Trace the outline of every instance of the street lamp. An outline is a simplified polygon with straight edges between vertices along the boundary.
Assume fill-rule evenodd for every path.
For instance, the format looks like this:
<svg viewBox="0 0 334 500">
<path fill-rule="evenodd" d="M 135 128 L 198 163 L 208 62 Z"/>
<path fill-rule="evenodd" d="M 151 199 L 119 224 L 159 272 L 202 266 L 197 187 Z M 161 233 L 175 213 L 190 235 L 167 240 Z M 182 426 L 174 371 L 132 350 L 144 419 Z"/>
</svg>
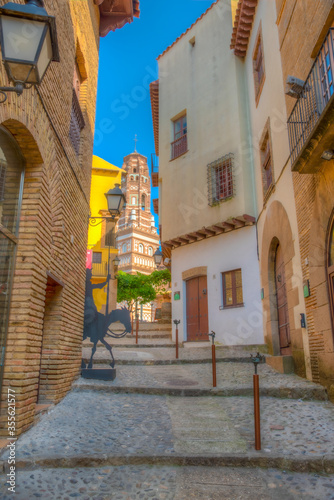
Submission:
<svg viewBox="0 0 334 500">
<path fill-rule="evenodd" d="M 89 217 L 89 224 L 92 226 L 96 226 L 100 224 L 104 221 L 110 219 L 114 221 L 117 216 L 119 216 L 125 206 L 126 199 L 124 193 L 120 190 L 119 184 L 115 184 L 114 188 L 109 190 L 105 195 L 107 200 L 109 216 L 101 217 Z"/>
<path fill-rule="evenodd" d="M 120 184 L 115 184 L 114 188 L 108 191 L 109 192 L 105 194 L 107 200 L 108 206 L 108 210 L 110 214 L 113 219 L 118 215 L 120 214 L 125 204 L 126 199 L 124 194 L 123 193 L 120 188 Z"/>
<path fill-rule="evenodd" d="M 158 248 L 154 254 L 153 257 L 154 257 L 154 261 L 157 267 L 161 264 L 163 257 L 163 255 L 160 249 Z"/>
<path fill-rule="evenodd" d="M 0 35 L 2 58 L 8 77 L 15 85 L 14 87 L 0 87 L 0 92 L 3 96 L 2 102 L 6 102 L 7 96 L 6 92 L 16 92 L 17 95 L 21 95 L 28 84 L 39 85 L 42 81 L 51 60 L 59 62 L 59 51 L 58 47 L 55 16 L 48 16 L 43 0 L 26 0 L 26 4 L 22 5 L 10 2 L 0 8 Z"/>
</svg>

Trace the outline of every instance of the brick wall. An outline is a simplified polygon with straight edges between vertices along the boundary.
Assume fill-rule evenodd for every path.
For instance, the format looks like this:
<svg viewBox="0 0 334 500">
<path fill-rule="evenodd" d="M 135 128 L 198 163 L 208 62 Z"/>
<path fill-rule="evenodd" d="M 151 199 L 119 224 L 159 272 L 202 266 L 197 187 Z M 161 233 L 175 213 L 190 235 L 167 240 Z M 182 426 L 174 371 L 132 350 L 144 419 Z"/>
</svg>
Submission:
<svg viewBox="0 0 334 500">
<path fill-rule="evenodd" d="M 85 261 L 87 242 L 87 229 L 97 83 L 99 38 L 98 31 L 98 10 L 92 1 L 46 0 L 45 5 L 48 12 L 56 17 L 61 62 L 51 64 L 39 90 L 33 88 L 24 92 L 23 96 L 9 95 L 7 103 L 0 105 L 0 124 L 10 132 L 18 143 L 26 164 L 26 168 L 17 252 L 9 321 L 2 396 L 1 433 L 6 436 L 6 395 L 8 385 L 17 390 L 17 434 L 25 430 L 33 423 L 37 399 L 57 403 L 68 391 L 80 368 L 85 284 Z M 80 155 L 76 154 L 69 138 L 73 75 L 78 47 L 87 73 L 84 92 L 79 98 L 86 125 L 81 136 Z M 9 83 L 1 67 L 1 81 L 5 86 Z"/>
<path fill-rule="evenodd" d="M 311 294 L 305 301 L 311 360 L 312 375 L 314 381 L 320 381 L 330 386 L 331 382 L 325 379 L 319 370 L 319 360 L 324 352 L 333 352 L 333 337 L 330 317 L 326 270 L 326 232 L 333 206 L 333 192 L 334 175 L 329 168 L 323 168 L 316 174 L 304 174 L 294 173 L 293 177 L 300 244 L 303 280 L 310 280 Z M 305 80 L 310 70 L 316 55 L 326 34 L 334 19 L 333 4 L 332 0 L 276 0 L 278 16 L 277 20 L 279 33 L 284 81 L 290 75 Z M 288 116 L 296 102 L 293 98 L 286 96 Z"/>
</svg>

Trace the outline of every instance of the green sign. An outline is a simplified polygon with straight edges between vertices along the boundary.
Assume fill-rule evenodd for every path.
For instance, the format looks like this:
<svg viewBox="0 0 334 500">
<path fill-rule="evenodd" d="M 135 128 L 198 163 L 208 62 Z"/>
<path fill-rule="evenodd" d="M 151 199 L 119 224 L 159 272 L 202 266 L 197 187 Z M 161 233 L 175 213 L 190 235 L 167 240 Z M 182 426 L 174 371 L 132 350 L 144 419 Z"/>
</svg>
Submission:
<svg viewBox="0 0 334 500">
<path fill-rule="evenodd" d="M 179 292 L 175 292 L 174 295 L 174 300 L 180 300 L 180 292 L 178 291 Z"/>
</svg>

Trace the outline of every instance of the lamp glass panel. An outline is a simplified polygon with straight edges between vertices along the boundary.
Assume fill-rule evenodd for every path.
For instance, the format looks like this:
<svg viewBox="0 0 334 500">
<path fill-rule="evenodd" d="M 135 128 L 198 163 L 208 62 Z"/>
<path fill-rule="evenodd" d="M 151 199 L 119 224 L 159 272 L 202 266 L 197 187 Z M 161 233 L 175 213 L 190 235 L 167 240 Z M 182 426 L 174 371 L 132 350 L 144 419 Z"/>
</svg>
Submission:
<svg viewBox="0 0 334 500">
<path fill-rule="evenodd" d="M 33 83 L 33 84 L 38 83 L 38 76 L 34 67 L 31 71 L 32 65 L 30 64 L 24 64 L 9 62 L 6 63 L 10 70 L 14 81 L 18 82 Z"/>
<path fill-rule="evenodd" d="M 38 73 L 40 81 L 41 81 L 49 64 L 52 59 L 53 54 L 50 30 L 48 26 L 46 35 L 43 44 L 42 48 L 37 65 Z"/>
<path fill-rule="evenodd" d="M 108 210 L 113 212 L 119 210 L 120 202 L 121 195 L 107 195 L 108 205 Z"/>
<path fill-rule="evenodd" d="M 21 60 L 29 62 L 35 62 L 37 53 L 44 29 L 45 23 L 16 18 L 10 16 L 2 15 L 1 20 L 3 35 L 3 44 L 2 51 L 4 59 L 12 59 Z"/>
</svg>

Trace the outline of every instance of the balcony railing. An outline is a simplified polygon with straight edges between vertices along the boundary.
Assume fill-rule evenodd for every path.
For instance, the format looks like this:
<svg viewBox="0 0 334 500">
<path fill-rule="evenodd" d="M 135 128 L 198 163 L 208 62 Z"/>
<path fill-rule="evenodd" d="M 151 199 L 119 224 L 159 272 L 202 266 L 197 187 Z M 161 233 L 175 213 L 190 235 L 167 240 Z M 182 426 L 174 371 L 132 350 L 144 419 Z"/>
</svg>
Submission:
<svg viewBox="0 0 334 500">
<path fill-rule="evenodd" d="M 295 163 L 307 142 L 332 96 L 334 92 L 333 82 L 334 60 L 333 40 L 334 36 L 334 28 L 331 28 L 320 50 L 303 87 L 301 94 L 294 107 L 288 120 L 288 128 L 292 166 Z"/>
<path fill-rule="evenodd" d="M 107 262 L 103 262 L 101 263 L 93 263 L 92 266 L 92 276 L 95 277 L 107 277 L 108 271 L 108 267 Z"/>
<path fill-rule="evenodd" d="M 154 187 L 158 187 L 159 183 L 159 158 L 155 153 L 151 154 L 151 172 L 152 186 Z"/>
<path fill-rule="evenodd" d="M 175 159 L 183 154 L 188 151 L 187 146 L 187 134 L 184 134 L 178 139 L 171 143 L 171 160 Z"/>
</svg>

